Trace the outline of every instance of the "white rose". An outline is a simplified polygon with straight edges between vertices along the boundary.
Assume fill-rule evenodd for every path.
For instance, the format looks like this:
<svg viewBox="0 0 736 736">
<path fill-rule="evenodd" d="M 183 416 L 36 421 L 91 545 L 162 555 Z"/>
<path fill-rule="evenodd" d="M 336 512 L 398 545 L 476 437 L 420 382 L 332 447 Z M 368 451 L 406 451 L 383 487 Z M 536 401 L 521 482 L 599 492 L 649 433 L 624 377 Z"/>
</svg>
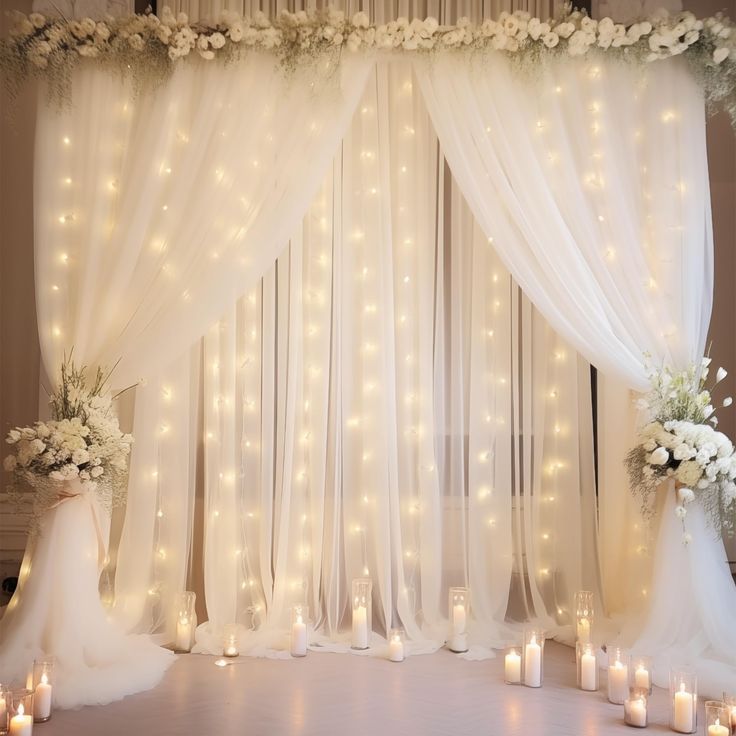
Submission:
<svg viewBox="0 0 736 736">
<path fill-rule="evenodd" d="M 511 37 L 515 35 L 519 29 L 519 23 L 518 19 L 514 16 L 510 16 L 504 21 L 503 25 L 504 31 L 506 35 Z"/>
<path fill-rule="evenodd" d="M 558 34 L 559 37 L 566 39 L 570 37 L 575 31 L 575 27 L 572 23 L 568 22 L 563 22 L 554 27 L 554 32 Z"/>
<path fill-rule="evenodd" d="M 129 44 L 134 50 L 138 51 L 142 51 L 145 46 L 144 40 L 141 35 L 137 34 L 132 34 L 128 39 Z"/>
<path fill-rule="evenodd" d="M 92 467 L 90 471 L 91 477 L 96 478 L 103 474 L 103 468 L 99 466 L 94 466 L 96 467 Z"/>
<path fill-rule="evenodd" d="M 242 23 L 236 21 L 230 28 L 228 33 L 231 40 L 236 43 L 241 41 L 244 35 L 244 31 Z"/>
<path fill-rule="evenodd" d="M 38 13 L 32 13 L 28 16 L 28 20 L 32 23 L 35 28 L 39 29 L 43 27 L 46 22 L 46 18 L 42 14 Z"/>
<path fill-rule="evenodd" d="M 685 443 L 682 443 L 675 448 L 673 454 L 673 458 L 676 460 L 683 460 L 690 459 L 695 453 L 694 449 Z"/>
<path fill-rule="evenodd" d="M 542 41 L 547 48 L 551 49 L 557 46 L 559 42 L 559 37 L 557 33 L 553 31 L 549 31 L 542 36 Z"/>
<path fill-rule="evenodd" d="M 15 429 L 9 431 L 6 441 L 9 444 L 13 444 L 17 443 L 20 439 L 21 435 L 19 431 Z"/>
<path fill-rule="evenodd" d="M 653 451 L 649 457 L 648 462 L 653 465 L 663 465 L 667 463 L 669 459 L 669 453 L 664 447 L 659 447 Z"/>
<path fill-rule="evenodd" d="M 87 17 L 82 19 L 81 24 L 82 30 L 88 35 L 92 35 L 94 32 L 96 27 L 96 23 L 90 18 Z"/>
<path fill-rule="evenodd" d="M 370 24 L 369 16 L 364 12 L 357 12 L 352 18 L 352 23 L 355 27 L 360 28 L 368 28 Z"/>
<path fill-rule="evenodd" d="M 17 458 L 13 455 L 9 455 L 4 458 L 3 464 L 5 471 L 12 471 L 16 468 L 17 462 Z"/>
<path fill-rule="evenodd" d="M 46 449 L 46 445 L 39 439 L 33 439 L 30 444 L 30 448 L 35 455 L 40 455 Z"/>
<path fill-rule="evenodd" d="M 212 34 L 209 38 L 210 45 L 215 49 L 219 49 L 223 47 L 226 43 L 226 37 L 221 33 L 217 32 Z"/>
</svg>

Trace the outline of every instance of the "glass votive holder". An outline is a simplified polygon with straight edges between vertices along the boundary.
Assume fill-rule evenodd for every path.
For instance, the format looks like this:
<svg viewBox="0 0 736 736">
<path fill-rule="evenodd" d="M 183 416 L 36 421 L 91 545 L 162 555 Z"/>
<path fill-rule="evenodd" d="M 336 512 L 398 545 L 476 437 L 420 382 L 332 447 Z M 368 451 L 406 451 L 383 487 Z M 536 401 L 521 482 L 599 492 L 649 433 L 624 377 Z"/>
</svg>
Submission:
<svg viewBox="0 0 736 736">
<path fill-rule="evenodd" d="M 372 580 L 368 578 L 360 578 L 352 580 L 352 632 L 351 645 L 353 649 L 364 650 L 369 648 L 370 636 L 372 629 Z"/>
<path fill-rule="evenodd" d="M 576 645 L 577 687 L 584 691 L 593 692 L 599 690 L 599 671 L 595 649 L 591 643 L 585 643 L 578 641 Z"/>
<path fill-rule="evenodd" d="M 624 721 L 626 725 L 639 728 L 645 728 L 648 724 L 648 701 L 649 693 L 646 688 L 636 687 L 630 687 L 628 696 L 624 701 Z"/>
<path fill-rule="evenodd" d="M 521 684 L 523 680 L 522 669 L 522 664 L 521 647 L 509 647 L 506 651 L 504 663 L 505 663 L 504 678 L 505 683 L 514 685 Z"/>
<path fill-rule="evenodd" d="M 468 588 L 462 587 L 451 587 L 449 590 L 449 601 L 448 605 L 449 615 L 449 629 L 448 648 L 452 651 L 458 653 L 466 652 L 468 649 L 467 636 L 467 625 L 469 614 L 469 606 L 470 604 Z"/>
<path fill-rule="evenodd" d="M 234 658 L 239 656 L 239 645 L 238 626 L 234 623 L 226 624 L 223 629 L 223 656 L 230 658 Z"/>
<path fill-rule="evenodd" d="M 576 641 L 586 644 L 592 642 L 592 631 L 594 611 L 593 608 L 593 593 L 590 591 L 577 591 L 574 598 L 576 630 Z"/>
<path fill-rule="evenodd" d="M 8 729 L 8 706 L 6 701 L 11 697 L 11 692 L 0 683 L 0 736 L 6 736 Z"/>
<path fill-rule="evenodd" d="M 9 691 L 6 695 L 6 707 L 8 722 L 8 733 L 12 736 L 31 736 L 33 729 L 33 704 L 34 694 L 32 690 L 25 688 Z"/>
<path fill-rule="evenodd" d="M 632 654 L 630 659 L 629 676 L 629 686 L 646 690 L 650 697 L 652 693 L 653 681 L 653 667 L 651 657 Z"/>
<path fill-rule="evenodd" d="M 303 657 L 307 655 L 308 637 L 308 605 L 299 604 L 292 607 L 291 612 L 290 647 L 290 653 L 292 657 Z"/>
<path fill-rule="evenodd" d="M 724 700 L 729 710 L 730 720 L 730 724 L 732 736 L 736 733 L 736 696 L 730 696 L 724 693 Z"/>
<path fill-rule="evenodd" d="M 524 633 L 523 658 L 523 678 L 524 684 L 528 687 L 541 687 L 543 680 L 543 657 L 545 637 L 543 631 L 538 629 L 527 629 Z"/>
<path fill-rule="evenodd" d="M 191 591 L 183 591 L 179 596 L 177 611 L 176 631 L 174 648 L 176 652 L 182 653 L 186 653 L 190 652 L 194 643 L 194 636 L 196 627 L 195 612 L 195 608 L 196 594 Z"/>
<path fill-rule="evenodd" d="M 704 706 L 706 723 L 705 724 L 705 733 L 709 736 L 731 736 L 731 709 L 727 703 L 723 701 L 706 701 Z"/>
<path fill-rule="evenodd" d="M 623 651 L 620 647 L 614 646 L 608 646 L 608 701 L 614 704 L 622 705 L 628 696 L 629 690 L 629 655 Z"/>
<path fill-rule="evenodd" d="M 52 700 L 54 660 L 50 657 L 49 659 L 35 660 L 33 666 L 33 687 L 34 693 L 33 704 L 34 708 L 33 713 L 35 723 L 42 723 L 47 721 L 51 718 L 52 708 Z"/>
<path fill-rule="evenodd" d="M 392 628 L 389 633 L 388 646 L 388 659 L 393 662 L 401 662 L 405 659 L 404 636 L 403 628 Z"/>
<path fill-rule="evenodd" d="M 680 733 L 695 733 L 697 729 L 697 676 L 693 671 L 671 668 L 670 673 L 670 726 L 673 731 Z"/>
</svg>

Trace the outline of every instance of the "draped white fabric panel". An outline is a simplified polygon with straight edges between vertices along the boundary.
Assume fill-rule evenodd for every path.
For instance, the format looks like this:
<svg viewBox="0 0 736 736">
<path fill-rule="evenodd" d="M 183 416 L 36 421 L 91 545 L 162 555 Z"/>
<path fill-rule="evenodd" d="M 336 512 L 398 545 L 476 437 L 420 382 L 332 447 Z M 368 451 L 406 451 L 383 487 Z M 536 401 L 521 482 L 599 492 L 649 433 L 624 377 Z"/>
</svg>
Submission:
<svg viewBox="0 0 736 736">
<path fill-rule="evenodd" d="M 35 225 L 37 299 L 42 356 L 49 376 L 73 346 L 78 362 L 110 365 L 121 359 L 113 378 L 116 386 L 125 386 L 160 368 L 192 345 L 227 307 L 264 273 L 301 219 L 317 189 L 362 90 L 370 61 L 356 58 L 344 61 L 337 71 L 324 68 L 317 83 L 313 72 L 285 77 L 269 55 L 252 54 L 247 63 L 224 67 L 195 61 L 180 66 L 169 81 L 154 93 L 132 99 L 131 90 L 116 78 L 89 65 L 75 75 L 72 107 L 61 112 L 41 105 L 38 120 L 35 181 L 37 203 Z"/>
<path fill-rule="evenodd" d="M 569 623 L 570 596 L 582 585 L 597 587 L 589 368 L 549 328 L 510 279 L 445 170 L 432 127 L 408 63 L 381 64 L 371 78 L 339 156 L 297 235 L 271 272 L 209 331 L 205 340 L 205 580 L 208 623 L 197 632 L 201 650 L 217 652 L 221 647 L 222 626 L 235 621 L 250 630 L 244 649 L 269 656 L 283 645 L 289 606 L 307 599 L 322 645 L 345 649 L 351 578 L 369 575 L 374 583 L 374 626 L 379 633 L 394 625 L 403 625 L 418 651 L 430 651 L 445 639 L 448 585 L 470 585 L 476 621 L 470 637 L 476 644 L 501 645 L 510 635 L 504 618 L 536 618 L 550 625 Z"/>
<path fill-rule="evenodd" d="M 630 388 L 645 389 L 644 354 L 682 367 L 703 355 L 712 302 L 712 236 L 703 107 L 701 88 L 678 62 L 641 67 L 561 59 L 522 81 L 503 56 L 490 56 L 474 67 L 451 55 L 416 64 L 429 110 L 453 171 L 484 231 L 496 238 L 498 251 L 528 296 L 570 343 L 600 368 L 626 380 Z"/>
</svg>

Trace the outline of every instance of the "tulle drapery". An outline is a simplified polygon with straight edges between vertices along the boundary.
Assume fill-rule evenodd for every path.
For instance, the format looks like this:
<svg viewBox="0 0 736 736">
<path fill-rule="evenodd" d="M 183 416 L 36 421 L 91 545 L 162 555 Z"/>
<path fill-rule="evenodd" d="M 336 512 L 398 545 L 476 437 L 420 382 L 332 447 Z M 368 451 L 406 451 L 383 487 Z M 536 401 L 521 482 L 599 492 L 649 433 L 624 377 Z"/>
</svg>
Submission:
<svg viewBox="0 0 736 736">
<path fill-rule="evenodd" d="M 53 377 L 64 353 L 73 349 L 78 363 L 113 365 L 119 360 L 112 382 L 120 387 L 136 383 L 190 347 L 213 320 L 269 267 L 305 212 L 341 139 L 364 84 L 370 61 L 355 57 L 332 67 L 328 63 L 286 77 L 270 55 L 253 54 L 246 63 L 223 67 L 194 61 L 177 69 L 165 85 L 151 93 L 135 96 L 131 84 L 89 65 L 75 73 L 72 107 L 60 111 L 46 105 L 39 108 L 35 165 L 35 270 L 40 343 L 45 370 Z"/>
<path fill-rule="evenodd" d="M 471 65 L 450 54 L 416 64 L 423 92 L 451 168 L 474 213 L 526 294 L 566 339 L 600 369 L 625 380 L 632 389 L 645 390 L 644 355 L 683 367 L 703 355 L 712 302 L 712 233 L 702 91 L 679 62 L 642 66 L 563 59 L 542 67 L 522 81 L 507 59 L 493 55 Z"/>
</svg>

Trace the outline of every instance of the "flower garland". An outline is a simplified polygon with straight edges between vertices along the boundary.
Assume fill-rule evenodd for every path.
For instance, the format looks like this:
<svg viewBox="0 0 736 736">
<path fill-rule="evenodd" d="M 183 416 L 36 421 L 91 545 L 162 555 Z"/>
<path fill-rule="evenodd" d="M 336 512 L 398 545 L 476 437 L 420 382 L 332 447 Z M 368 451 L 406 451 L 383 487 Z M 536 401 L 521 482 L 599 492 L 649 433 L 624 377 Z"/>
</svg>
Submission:
<svg viewBox="0 0 736 736">
<path fill-rule="evenodd" d="M 709 102 L 722 102 L 736 122 L 736 32 L 730 20 L 720 15 L 700 20 L 688 11 L 671 17 L 665 14 L 624 27 L 607 17 L 597 22 L 578 10 L 546 22 L 523 11 L 501 14 L 498 20 L 486 20 L 477 25 L 461 18 L 455 26 L 440 26 L 435 18 L 409 20 L 404 17 L 383 25 L 373 25 L 362 11 L 349 18 L 336 9 L 280 13 L 274 20 L 258 12 L 252 19 L 226 11 L 216 25 L 191 24 L 185 13 L 175 15 L 165 7 L 160 16 L 150 13 L 103 21 L 54 19 L 38 13 L 18 14 L 9 38 L 0 43 L 0 67 L 14 90 L 28 77 L 43 75 L 50 81 L 50 94 L 60 100 L 68 97 L 73 69 L 81 59 L 90 58 L 113 65 L 143 82 L 167 77 L 176 62 L 193 55 L 206 60 L 232 60 L 253 49 L 275 52 L 285 67 L 294 69 L 310 57 L 331 55 L 338 59 L 341 52 L 392 51 L 428 53 L 446 50 L 495 51 L 536 63 L 542 56 L 563 55 L 578 57 L 600 52 L 645 63 L 685 54 L 704 85 Z"/>
<path fill-rule="evenodd" d="M 711 359 L 706 357 L 700 364 L 677 373 L 668 368 L 657 369 L 646 363 L 651 386 L 650 391 L 636 403 L 650 421 L 640 431 L 639 444 L 628 453 L 626 463 L 632 489 L 641 498 L 643 517 L 650 517 L 655 513 L 657 487 L 665 480 L 674 479 L 677 493 L 676 516 L 683 521 L 684 543 L 692 541 L 684 526 L 688 503 L 696 501 L 702 505 L 712 526 L 719 532 L 733 533 L 736 516 L 736 455 L 733 444 L 725 434 L 716 430 L 717 420 L 709 391 L 706 387 Z M 723 368 L 719 368 L 712 386 L 713 389 L 727 374 Z M 725 407 L 731 406 L 732 400 L 729 396 L 721 404 Z"/>
</svg>

